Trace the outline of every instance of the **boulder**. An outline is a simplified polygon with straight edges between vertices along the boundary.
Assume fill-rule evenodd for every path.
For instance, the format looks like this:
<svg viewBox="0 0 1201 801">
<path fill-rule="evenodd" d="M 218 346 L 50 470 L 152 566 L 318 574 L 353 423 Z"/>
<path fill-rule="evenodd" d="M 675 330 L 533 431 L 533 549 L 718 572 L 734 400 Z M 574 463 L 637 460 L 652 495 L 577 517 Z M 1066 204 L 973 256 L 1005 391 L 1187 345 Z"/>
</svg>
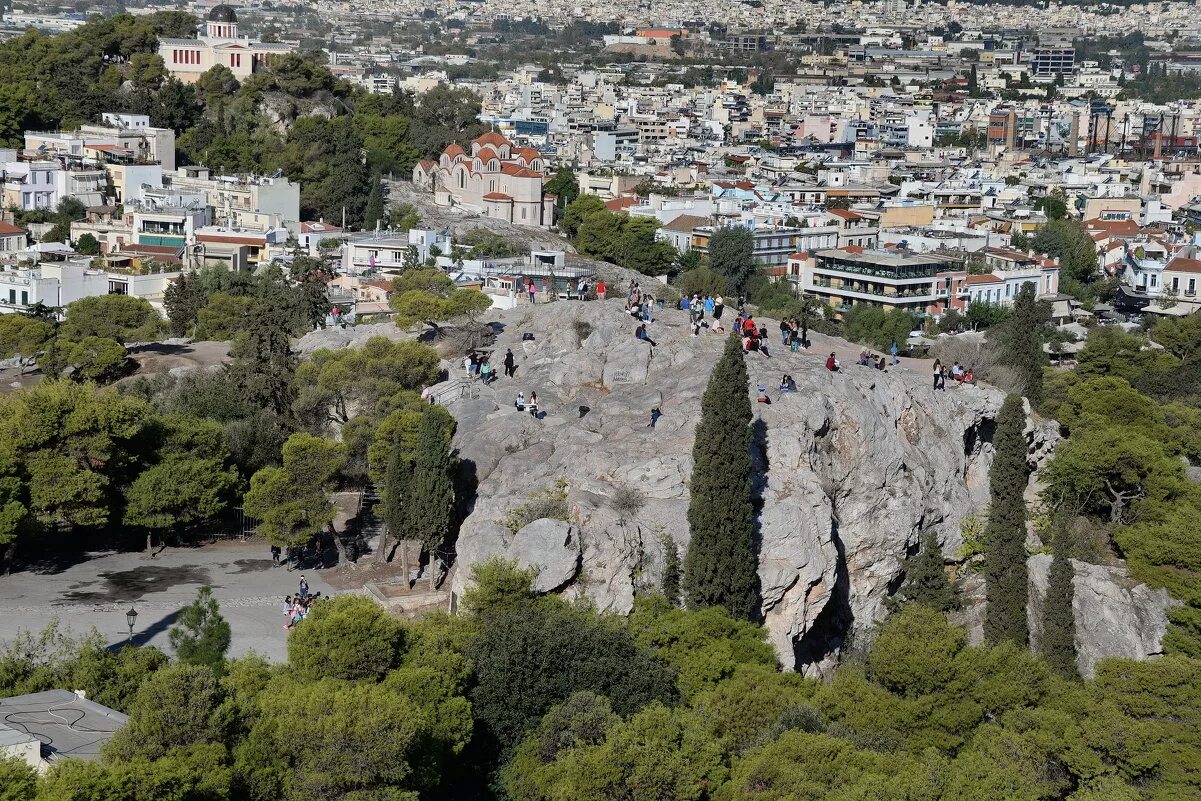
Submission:
<svg viewBox="0 0 1201 801">
<path fill-rule="evenodd" d="M 452 591 L 460 595 L 469 587 L 469 566 L 495 558 L 513 561 L 521 568 L 533 568 L 538 572 L 533 588 L 536 593 L 547 593 L 560 590 L 578 575 L 580 564 L 580 542 L 577 530 L 571 525 L 563 521 L 544 518 L 530 522 L 515 533 L 497 523 L 486 523 L 479 526 L 471 537 L 460 537 L 458 552 L 458 568 L 452 582 Z"/>
<path fill-rule="evenodd" d="M 1077 664 L 1083 677 L 1093 678 L 1098 661 L 1108 657 L 1144 659 L 1162 654 L 1161 642 L 1168 625 L 1167 611 L 1179 602 L 1172 600 L 1165 589 L 1154 590 L 1130 578 L 1124 567 L 1100 565 L 1072 560 L 1074 571 L 1073 587 L 1074 591 L 1073 607 L 1076 627 Z M 1040 643 L 1044 601 L 1052 558 L 1044 553 L 1029 557 L 1028 566 L 1030 583 L 1029 616 L 1032 647 L 1037 650 Z"/>
<path fill-rule="evenodd" d="M 532 567 L 538 572 L 532 588 L 538 593 L 548 593 L 561 589 L 578 574 L 580 559 L 580 544 L 575 528 L 564 521 L 546 518 L 531 522 L 520 529 L 513 538 L 506 550 L 506 557 L 515 561 L 522 567 Z"/>
</svg>

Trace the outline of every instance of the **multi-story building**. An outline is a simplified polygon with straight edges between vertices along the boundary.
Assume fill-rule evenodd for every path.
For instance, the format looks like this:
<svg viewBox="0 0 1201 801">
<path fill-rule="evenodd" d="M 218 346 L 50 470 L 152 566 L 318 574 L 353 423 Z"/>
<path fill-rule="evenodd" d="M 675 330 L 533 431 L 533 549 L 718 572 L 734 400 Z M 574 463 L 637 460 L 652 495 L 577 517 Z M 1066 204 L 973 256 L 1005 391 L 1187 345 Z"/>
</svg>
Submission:
<svg viewBox="0 0 1201 801">
<path fill-rule="evenodd" d="M 28 241 L 28 235 L 25 230 L 0 219 L 0 258 L 6 257 L 24 250 Z"/>
<path fill-rule="evenodd" d="M 296 226 L 300 221 L 300 186 L 281 176 L 238 175 L 234 176 L 213 176 L 207 167 L 187 166 L 178 169 L 167 177 L 166 184 L 172 191 L 202 195 L 212 211 L 212 221 L 217 225 L 250 227 L 247 223 L 261 224 L 261 220 L 249 220 L 243 215 L 252 214 L 276 215 L 275 225 Z"/>
<path fill-rule="evenodd" d="M 1037 47 L 1033 51 L 1030 63 L 1030 72 L 1034 78 L 1050 78 L 1071 73 L 1074 67 L 1075 49 L 1070 46 L 1057 46 L 1055 47 Z"/>
<path fill-rule="evenodd" d="M 24 133 L 25 151 L 60 156 L 69 163 L 74 160 L 89 159 L 88 149 L 97 146 L 111 146 L 126 152 L 132 157 L 144 162 L 157 162 L 167 171 L 175 170 L 175 134 L 172 128 L 151 127 L 148 115 L 109 112 L 102 114 L 102 125 L 85 125 L 74 131 L 28 132 Z"/>
<path fill-rule="evenodd" d="M 160 38 L 158 53 L 170 74 L 186 83 L 194 83 L 206 71 L 217 65 L 226 66 L 239 81 L 243 81 L 272 59 L 294 52 L 294 47 L 281 43 L 266 43 L 239 36 L 236 13 L 229 5 L 215 5 L 209 12 L 206 24 L 206 35 L 192 39 Z"/>
<path fill-rule="evenodd" d="M 796 262 L 800 293 L 821 299 L 841 314 L 856 304 L 866 303 L 918 313 L 927 313 L 947 297 L 939 291 L 944 282 L 940 275 L 956 268 L 957 262 L 950 258 L 901 250 L 866 250 L 854 246 L 841 249 L 818 250 L 810 260 L 805 254 L 795 254 L 789 262 Z"/>
<path fill-rule="evenodd" d="M 472 141 L 470 154 L 456 143 L 448 146 L 437 161 L 423 160 L 415 166 L 413 176 L 414 183 L 432 191 L 436 205 L 460 207 L 512 223 L 548 227 L 553 223 L 554 203 L 544 192 L 544 162 L 539 151 L 532 148 L 516 147 L 499 133 L 489 132 Z"/>
<path fill-rule="evenodd" d="M 3 207 L 25 211 L 54 209 L 61 198 L 60 189 L 62 182 L 59 174 L 62 169 L 58 162 L 49 160 L 21 161 L 11 160 L 0 165 L 0 175 L 3 179 Z"/>
</svg>

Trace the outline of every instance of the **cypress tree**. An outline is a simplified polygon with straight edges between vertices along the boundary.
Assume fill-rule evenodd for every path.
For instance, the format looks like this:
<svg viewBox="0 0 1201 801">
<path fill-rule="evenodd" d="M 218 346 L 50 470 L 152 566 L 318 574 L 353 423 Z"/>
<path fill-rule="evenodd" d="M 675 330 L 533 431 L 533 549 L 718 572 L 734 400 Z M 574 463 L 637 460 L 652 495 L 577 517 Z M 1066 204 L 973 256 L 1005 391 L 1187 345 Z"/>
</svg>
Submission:
<svg viewBox="0 0 1201 801">
<path fill-rule="evenodd" d="M 409 490 L 408 486 L 412 473 L 412 463 L 404 457 L 401 446 L 397 444 L 391 449 L 385 470 L 384 480 L 381 494 L 382 518 L 385 525 L 385 533 L 381 536 L 377 561 L 387 560 L 388 535 L 400 538 L 400 564 L 406 587 L 408 586 L 408 542 L 405 538 L 405 501 Z"/>
<path fill-rule="evenodd" d="M 1062 525 L 1055 533 L 1052 548 L 1052 560 L 1049 572 L 1047 592 L 1044 601 L 1040 648 L 1042 654 L 1052 668 L 1063 677 L 1073 679 L 1079 678 L 1075 640 L 1074 593 L 1074 570 L 1071 561 L 1073 531 L 1069 525 Z"/>
<path fill-rule="evenodd" d="M 1018 392 L 1030 400 L 1032 407 L 1037 407 L 1042 398 L 1043 380 L 1043 369 L 1048 359 L 1043 351 L 1044 330 L 1049 319 L 1049 309 L 1037 300 L 1034 284 L 1025 282 L 1019 291 L 1008 319 L 1001 326 L 999 332 L 999 361 L 1015 370 L 1018 376 Z"/>
<path fill-rule="evenodd" d="M 945 612 L 958 608 L 960 604 L 958 588 L 950 581 L 945 570 L 943 554 L 934 530 L 927 530 L 923 536 L 920 550 L 906 561 L 904 582 L 892 600 L 893 607 L 908 603 L 921 604 Z"/>
<path fill-rule="evenodd" d="M 429 579 L 431 591 L 435 585 L 435 561 L 437 551 L 449 535 L 452 525 L 455 500 L 454 478 L 454 459 L 449 455 L 454 422 L 447 426 L 448 413 L 439 407 L 428 407 L 423 413 L 418 426 L 411 479 L 409 485 L 408 501 L 405 505 L 406 531 L 409 538 L 420 541 L 430 560 Z"/>
<path fill-rule="evenodd" d="M 739 338 L 732 334 L 713 372 L 702 400 L 702 414 L 695 437 L 688 517 L 691 538 L 684 562 L 683 588 L 689 607 L 724 606 L 736 619 L 753 620 L 759 616 L 758 564 L 753 541 L 753 506 L 751 494 L 751 408 L 748 390 L 748 375 Z"/>
<path fill-rule="evenodd" d="M 372 177 L 370 190 L 367 200 L 364 215 L 364 230 L 371 230 L 375 228 L 378 221 L 384 220 L 385 210 L 381 178 L 377 175 Z"/>
<path fill-rule="evenodd" d="M 664 595 L 673 606 L 678 606 L 680 597 L 681 567 L 678 547 L 675 542 L 670 536 L 664 535 L 662 539 L 662 544 L 664 551 L 664 569 L 661 588 Z"/>
<path fill-rule="evenodd" d="M 1003 404 L 998 415 L 994 443 L 995 454 L 990 473 L 990 505 L 985 535 L 985 572 L 988 602 L 985 624 L 985 638 L 993 643 L 1009 640 L 1024 648 L 1028 638 L 1027 604 L 1028 586 L 1025 543 L 1026 537 L 1026 510 L 1023 495 L 1027 483 L 1026 442 L 1024 434 L 1025 416 L 1021 397 L 1011 393 Z"/>
</svg>

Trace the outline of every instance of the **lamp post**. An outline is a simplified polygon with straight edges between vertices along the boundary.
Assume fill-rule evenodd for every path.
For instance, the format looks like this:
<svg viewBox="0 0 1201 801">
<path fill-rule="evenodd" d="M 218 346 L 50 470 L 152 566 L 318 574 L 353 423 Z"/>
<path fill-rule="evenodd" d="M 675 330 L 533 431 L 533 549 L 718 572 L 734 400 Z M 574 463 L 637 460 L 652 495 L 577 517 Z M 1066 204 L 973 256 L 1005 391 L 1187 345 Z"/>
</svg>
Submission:
<svg viewBox="0 0 1201 801">
<path fill-rule="evenodd" d="M 138 613 L 132 606 L 126 613 L 126 619 L 129 632 L 128 643 L 129 647 L 133 645 L 132 638 L 134 627 Z"/>
</svg>

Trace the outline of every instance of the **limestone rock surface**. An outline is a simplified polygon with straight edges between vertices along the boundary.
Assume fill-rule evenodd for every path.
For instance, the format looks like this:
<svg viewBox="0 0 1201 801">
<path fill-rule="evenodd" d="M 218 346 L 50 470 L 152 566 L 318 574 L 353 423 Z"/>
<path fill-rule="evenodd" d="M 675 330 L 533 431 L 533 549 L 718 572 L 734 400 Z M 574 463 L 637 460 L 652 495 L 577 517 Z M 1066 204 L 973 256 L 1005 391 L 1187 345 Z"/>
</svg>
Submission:
<svg viewBox="0 0 1201 801">
<path fill-rule="evenodd" d="M 1164 589 L 1154 590 L 1130 578 L 1124 567 L 1100 565 L 1072 560 L 1074 571 L 1073 587 L 1074 591 L 1073 606 L 1076 628 L 1077 664 L 1083 676 L 1093 678 L 1098 661 L 1107 657 L 1143 659 L 1161 654 L 1161 643 L 1168 626 L 1167 610 L 1177 604 Z M 1045 554 L 1035 554 L 1028 559 L 1028 569 L 1030 582 L 1029 613 L 1032 645 L 1037 649 L 1040 639 L 1042 614 L 1052 558 Z"/>
<path fill-rule="evenodd" d="M 784 666 L 819 675 L 832 666 L 847 635 L 868 633 L 886 614 L 885 600 L 903 581 L 903 563 L 927 530 L 934 530 L 949 561 L 963 546 L 960 522 L 987 509 L 994 420 L 1004 395 L 988 388 L 955 385 L 937 393 L 929 387 L 925 373 L 898 367 L 882 371 L 853 364 L 858 347 L 812 334 L 813 348 L 795 354 L 778 345 L 747 356 L 754 421 L 755 500 L 763 619 Z M 693 440 L 703 393 L 725 339 L 709 330 L 691 338 L 685 313 L 666 308 L 648 328 L 656 346 L 634 340 L 635 322 L 615 299 L 603 302 L 562 301 L 498 313 L 497 358 L 509 347 L 517 357 L 517 372 L 445 402 L 459 423 L 455 443 L 468 477 L 479 488 L 457 543 L 456 593 L 463 591 L 472 563 L 510 550 L 513 536 L 495 523 L 532 496 L 565 480 L 571 524 L 579 547 L 579 571 L 554 589 L 572 597 L 588 597 L 600 611 L 628 613 L 638 592 L 658 591 L 666 539 L 685 553 L 689 536 L 687 519 Z M 1031 427 L 1031 464 L 1039 464 L 1055 444 L 1045 427 Z M 513 407 L 517 392 L 539 394 L 539 417 Z M 824 368 L 825 356 L 836 348 L 845 368 L 834 374 Z M 798 392 L 776 391 L 785 372 L 796 380 Z M 765 384 L 771 404 L 754 404 L 759 383 Z M 448 383 L 461 382 L 463 370 L 452 363 Z M 663 414 L 651 428 L 650 410 L 657 406 Z M 625 290 L 611 284 L 610 297 Z"/>
</svg>

